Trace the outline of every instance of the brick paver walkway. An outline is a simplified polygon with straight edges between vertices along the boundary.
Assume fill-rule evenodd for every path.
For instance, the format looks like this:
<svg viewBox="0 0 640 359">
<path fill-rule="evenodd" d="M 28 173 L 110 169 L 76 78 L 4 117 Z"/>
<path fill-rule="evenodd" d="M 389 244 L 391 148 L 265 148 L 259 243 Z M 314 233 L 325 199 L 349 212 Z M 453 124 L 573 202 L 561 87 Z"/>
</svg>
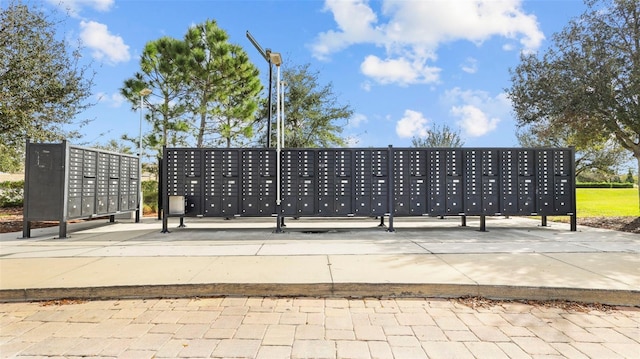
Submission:
<svg viewBox="0 0 640 359">
<path fill-rule="evenodd" d="M 553 358 L 637 358 L 640 354 L 640 310 L 633 308 L 587 312 L 513 303 L 508 303 L 472 309 L 455 301 L 427 299 L 319 299 L 297 298 L 208 298 L 204 299 L 175 299 L 99 301 L 45 306 L 41 303 L 0 303 L 0 357 L 109 357 L 132 358 L 192 357 L 235 358 Z"/>
</svg>

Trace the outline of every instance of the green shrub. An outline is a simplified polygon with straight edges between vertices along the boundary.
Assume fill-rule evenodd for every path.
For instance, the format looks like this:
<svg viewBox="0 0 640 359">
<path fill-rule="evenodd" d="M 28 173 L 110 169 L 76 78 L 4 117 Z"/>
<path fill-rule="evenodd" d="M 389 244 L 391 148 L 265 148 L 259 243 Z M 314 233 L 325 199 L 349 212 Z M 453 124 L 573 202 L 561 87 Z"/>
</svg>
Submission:
<svg viewBox="0 0 640 359">
<path fill-rule="evenodd" d="M 143 181 L 142 184 L 143 198 L 143 202 L 144 206 L 149 208 L 152 212 L 157 212 L 158 208 L 158 182 L 153 180 Z"/>
<path fill-rule="evenodd" d="M 633 188 L 633 183 L 628 183 L 606 182 L 583 182 L 581 183 L 576 183 L 576 188 Z"/>
<path fill-rule="evenodd" d="M 19 181 L 8 181 L 0 182 L 0 207 L 5 207 L 22 206 L 24 201 L 24 180 Z"/>
</svg>

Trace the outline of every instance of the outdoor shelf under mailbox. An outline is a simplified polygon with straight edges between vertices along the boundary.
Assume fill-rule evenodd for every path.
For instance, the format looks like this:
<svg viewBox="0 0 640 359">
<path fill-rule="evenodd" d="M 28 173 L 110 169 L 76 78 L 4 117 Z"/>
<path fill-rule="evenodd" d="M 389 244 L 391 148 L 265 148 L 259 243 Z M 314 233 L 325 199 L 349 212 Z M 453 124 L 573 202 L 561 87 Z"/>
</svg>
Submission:
<svg viewBox="0 0 640 359">
<path fill-rule="evenodd" d="M 30 221 L 59 220 L 59 238 L 66 238 L 66 221 L 73 219 L 112 216 L 109 220 L 113 221 L 113 215 L 138 210 L 139 195 L 138 184 L 140 180 L 138 157 L 91 148 L 87 148 L 71 145 L 64 141 L 60 143 L 26 143 L 23 238 L 30 238 Z"/>
<path fill-rule="evenodd" d="M 389 217 L 389 230 L 393 231 L 393 216 L 463 216 L 481 216 L 481 230 L 485 230 L 485 216 L 542 216 L 545 225 L 547 216 L 571 216 L 571 231 L 576 231 L 575 154 L 573 148 L 392 148 L 352 148 L 282 149 L 281 154 L 281 210 L 277 213 L 276 199 L 277 173 L 276 149 L 165 148 L 163 160 L 163 203 L 167 203 L 163 216 L 163 231 L 167 232 L 167 217 L 213 217 L 258 216 L 292 217 L 315 216 L 331 217 L 340 216 Z"/>
</svg>

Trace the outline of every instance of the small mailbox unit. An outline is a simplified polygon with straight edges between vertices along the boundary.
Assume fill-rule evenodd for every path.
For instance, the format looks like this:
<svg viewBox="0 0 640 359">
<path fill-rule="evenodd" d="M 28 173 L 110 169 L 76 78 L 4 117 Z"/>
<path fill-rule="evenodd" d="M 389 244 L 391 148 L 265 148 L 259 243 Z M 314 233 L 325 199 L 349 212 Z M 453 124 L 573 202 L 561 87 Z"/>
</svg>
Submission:
<svg viewBox="0 0 640 359">
<path fill-rule="evenodd" d="M 67 220 L 109 216 L 113 222 L 113 215 L 139 210 L 139 184 L 140 178 L 138 157 L 98 149 L 75 146 L 64 141 L 60 143 L 26 143 L 23 238 L 30 238 L 31 221 L 39 221 L 48 220 L 59 221 L 59 238 L 66 238 Z"/>
</svg>

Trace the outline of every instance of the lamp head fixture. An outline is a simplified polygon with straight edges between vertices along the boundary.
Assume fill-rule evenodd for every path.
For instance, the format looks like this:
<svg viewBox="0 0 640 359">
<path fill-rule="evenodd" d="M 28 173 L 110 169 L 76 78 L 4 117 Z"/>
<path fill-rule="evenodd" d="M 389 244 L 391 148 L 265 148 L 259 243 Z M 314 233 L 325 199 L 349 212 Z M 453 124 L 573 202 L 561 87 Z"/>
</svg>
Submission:
<svg viewBox="0 0 640 359">
<path fill-rule="evenodd" d="M 270 52 L 268 54 L 270 58 L 271 63 L 277 65 L 275 66 L 280 66 L 282 63 L 282 58 L 280 53 L 276 52 Z"/>
</svg>

